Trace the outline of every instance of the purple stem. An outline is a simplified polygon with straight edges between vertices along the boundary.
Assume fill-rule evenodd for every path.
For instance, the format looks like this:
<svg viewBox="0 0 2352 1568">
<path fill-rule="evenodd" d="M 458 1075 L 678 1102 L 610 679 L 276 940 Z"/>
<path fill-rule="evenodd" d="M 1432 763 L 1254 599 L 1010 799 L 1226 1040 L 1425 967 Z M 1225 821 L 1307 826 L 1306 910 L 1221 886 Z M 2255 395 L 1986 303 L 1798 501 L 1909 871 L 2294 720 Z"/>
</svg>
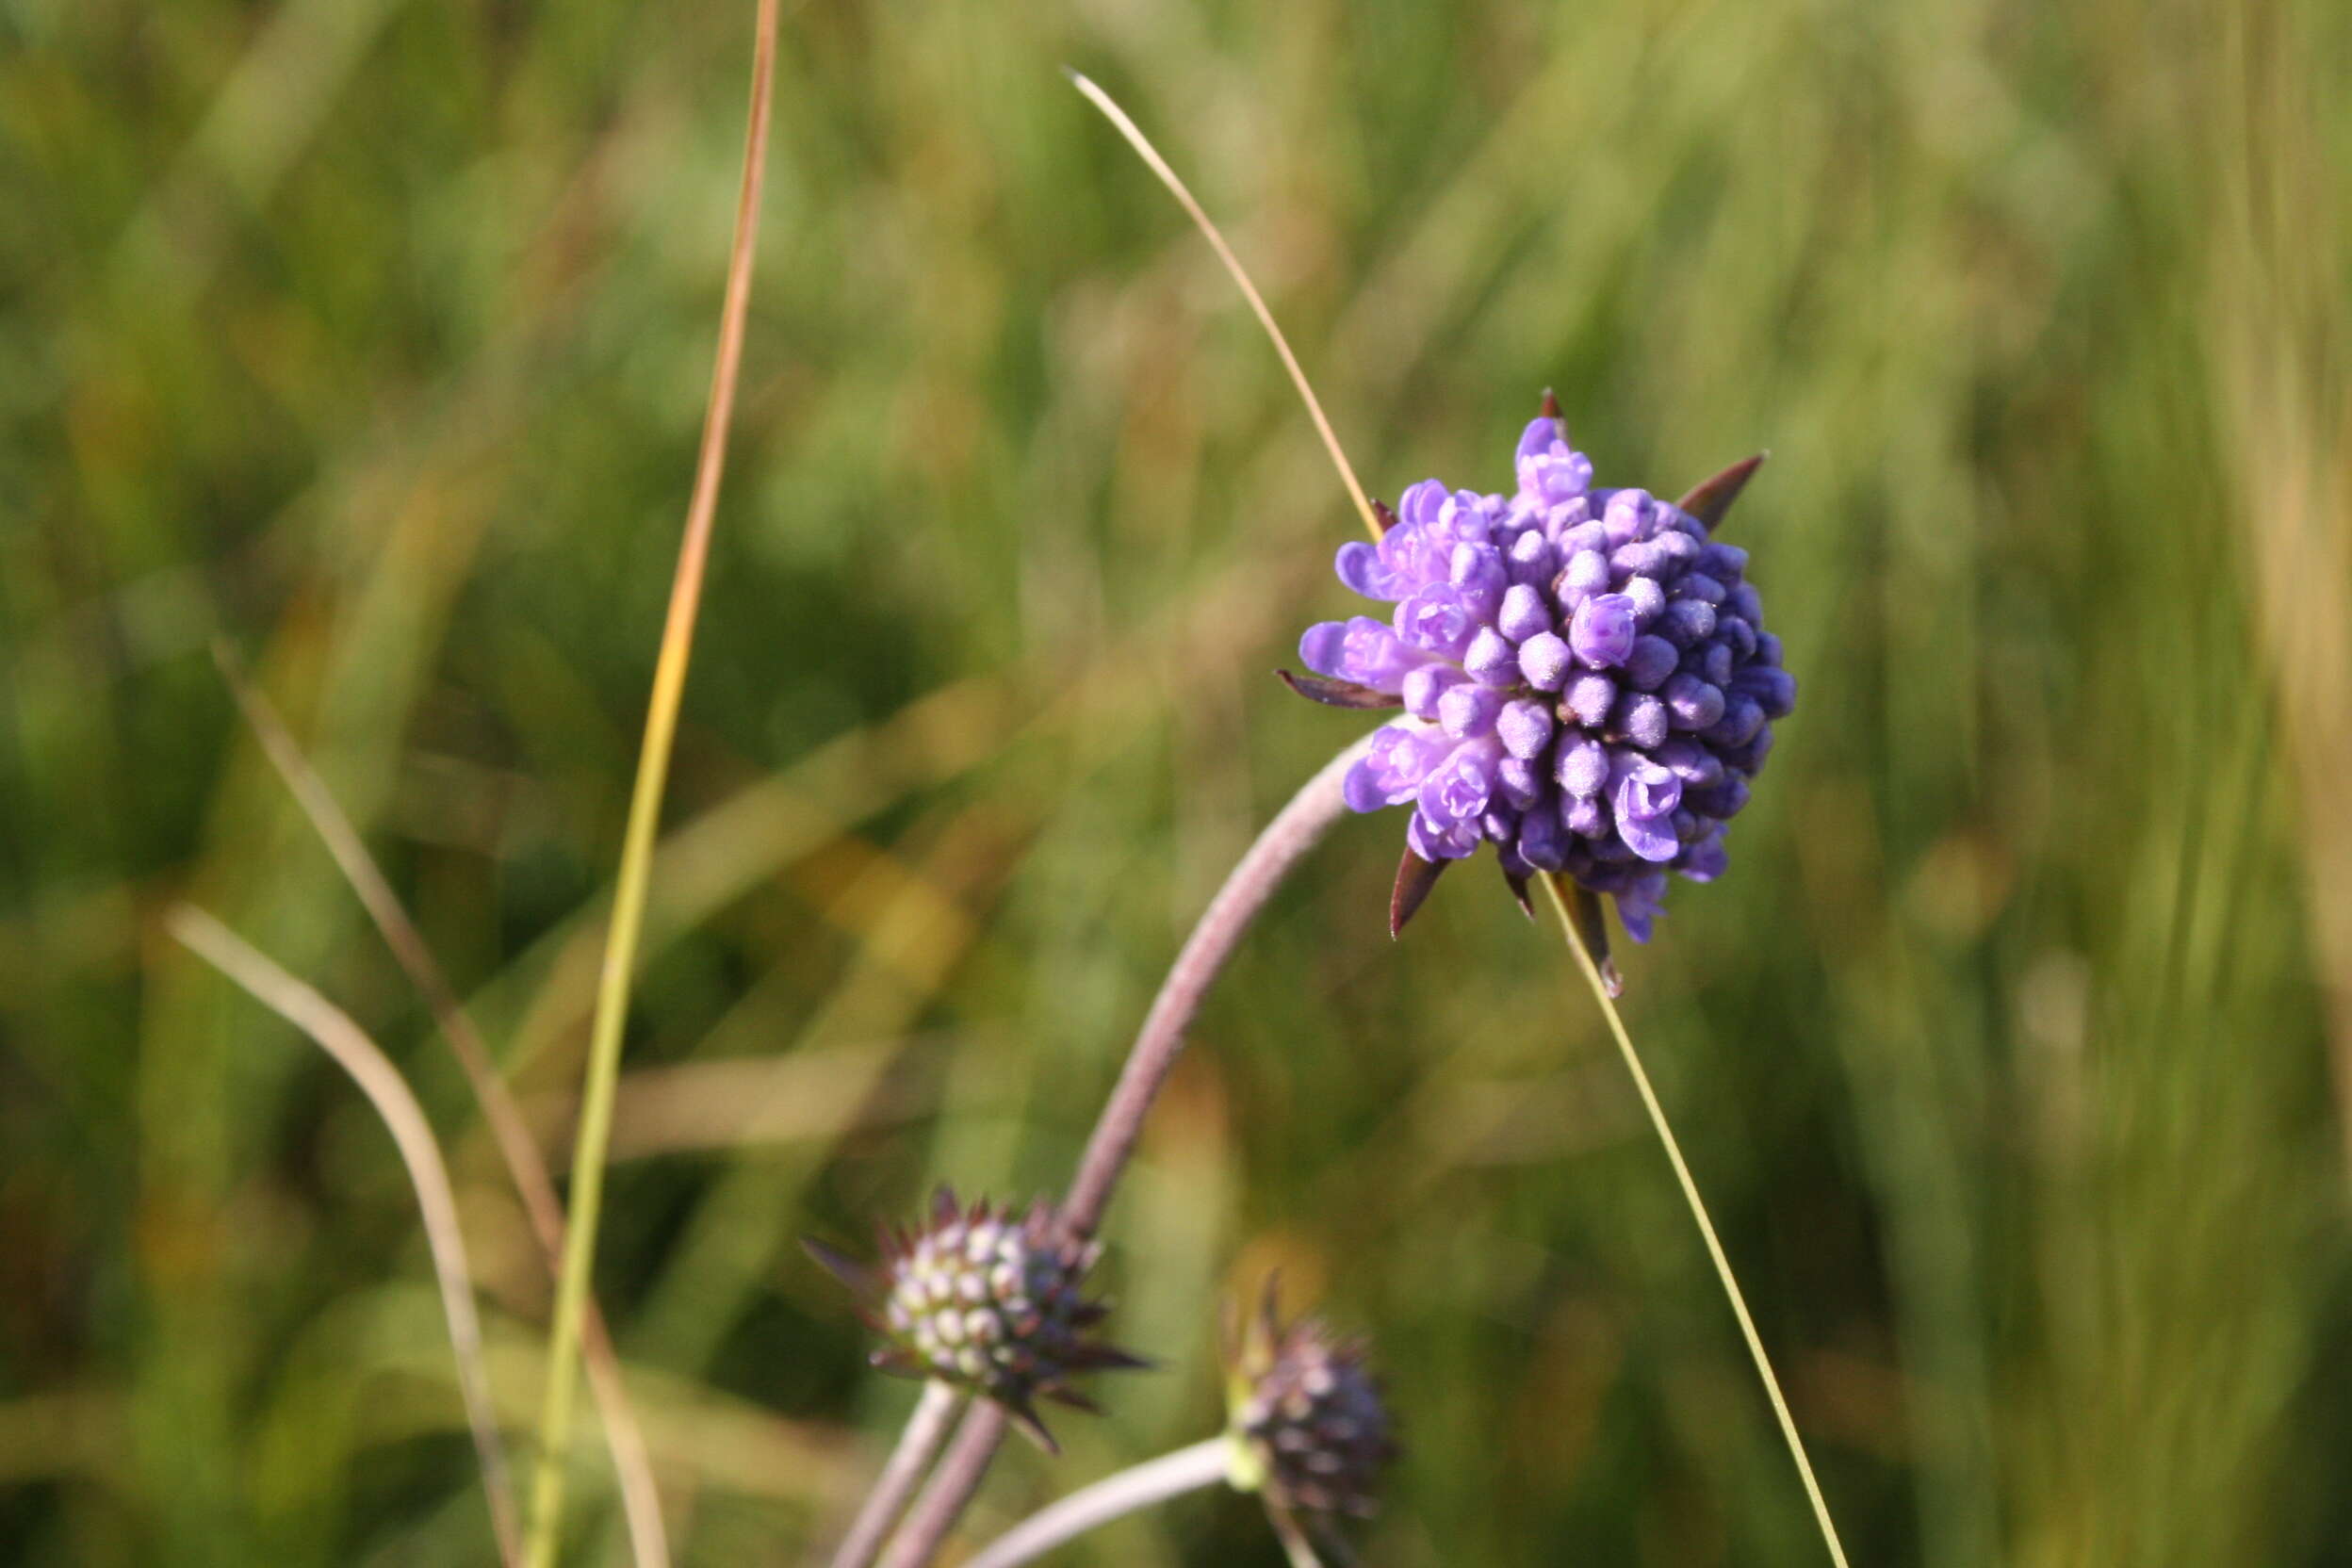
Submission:
<svg viewBox="0 0 2352 1568">
<path fill-rule="evenodd" d="M 964 1398 L 957 1387 L 936 1379 L 928 1380 L 890 1457 L 832 1559 L 832 1568 L 867 1568 L 946 1439 Z"/>
<path fill-rule="evenodd" d="M 1260 834 L 1208 906 L 1166 977 L 1135 1039 L 1119 1078 L 1089 1140 L 1060 1217 L 1075 1235 L 1092 1233 L 1132 1154 L 1152 1104 L 1173 1067 L 1202 1001 L 1257 913 L 1294 866 L 1346 812 L 1341 785 L 1348 771 L 1371 743 L 1368 735 L 1335 758 L 1305 785 Z"/>
<path fill-rule="evenodd" d="M 1152 1102 L 1171 1070 L 1200 1004 L 1257 913 L 1294 866 L 1347 811 L 1340 786 L 1348 769 L 1371 744 L 1368 734 L 1320 770 L 1262 831 L 1208 906 L 1163 982 L 1087 1145 L 1060 1217 L 1074 1235 L 1093 1233 L 1131 1157 Z M 881 1568 L 921 1568 L 929 1562 L 981 1481 L 1006 1428 L 1003 1407 L 983 1399 L 969 1410 L 949 1449 L 881 1560 Z"/>
<path fill-rule="evenodd" d="M 948 1450 L 881 1560 L 880 1568 L 922 1568 L 928 1563 L 979 1485 L 1006 1430 L 1008 1420 L 1003 1405 L 985 1399 L 972 1403 Z"/>
</svg>

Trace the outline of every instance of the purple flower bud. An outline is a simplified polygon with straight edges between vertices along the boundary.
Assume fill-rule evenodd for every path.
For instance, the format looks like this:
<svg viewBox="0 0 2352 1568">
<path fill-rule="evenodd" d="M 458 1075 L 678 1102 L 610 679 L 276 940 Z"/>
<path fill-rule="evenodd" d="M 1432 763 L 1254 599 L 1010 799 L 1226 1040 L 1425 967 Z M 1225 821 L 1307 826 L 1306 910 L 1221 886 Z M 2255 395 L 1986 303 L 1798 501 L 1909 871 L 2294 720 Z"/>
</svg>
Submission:
<svg viewBox="0 0 2352 1568">
<path fill-rule="evenodd" d="M 1766 719 L 1761 706 L 1753 698 L 1736 694 L 1728 698 L 1723 715 L 1717 723 L 1702 732 L 1703 738 L 1722 747 L 1736 747 L 1751 740 L 1765 725 Z"/>
<path fill-rule="evenodd" d="M 1432 662 L 1423 665 L 1407 673 L 1401 684 L 1401 694 L 1406 710 L 1414 717 L 1432 722 L 1438 718 L 1437 705 L 1446 691 L 1469 679 L 1461 670 L 1449 664 Z"/>
<path fill-rule="evenodd" d="M 1534 759 L 1548 745 L 1554 732 L 1554 720 L 1550 709 L 1544 703 L 1528 699 L 1511 701 L 1503 708 L 1495 722 L 1495 728 L 1506 748 L 1516 759 Z"/>
<path fill-rule="evenodd" d="M 1717 831 L 1695 841 L 1687 848 L 1681 871 L 1685 876 L 1703 883 L 1714 880 L 1727 868 L 1728 857 L 1721 831 Z"/>
<path fill-rule="evenodd" d="M 1553 629 L 1554 620 L 1542 594 L 1536 587 L 1523 582 L 1510 588 L 1503 596 L 1496 621 L 1496 629 L 1513 643 L 1523 643 L 1536 634 Z"/>
<path fill-rule="evenodd" d="M 1533 760 L 1507 755 L 1496 765 L 1496 792 L 1499 798 L 1511 808 L 1523 811 L 1541 801 L 1546 792 L 1541 766 Z"/>
<path fill-rule="evenodd" d="M 1565 558 L 1572 560 L 1576 554 L 1589 551 L 1601 558 L 1605 566 L 1607 556 L 1611 547 L 1606 527 L 1596 519 L 1562 527 L 1556 545 Z"/>
<path fill-rule="evenodd" d="M 1429 479 L 1408 487 L 1399 498 L 1397 512 L 1401 525 L 1414 529 L 1424 529 L 1433 524 L 1450 493 L 1439 480 Z"/>
<path fill-rule="evenodd" d="M 1486 504 L 1487 498 L 1473 491 L 1457 490 L 1442 505 L 1432 531 L 1460 542 L 1485 543 L 1490 539 L 1494 514 Z"/>
<path fill-rule="evenodd" d="M 1501 552 L 1491 545 L 1464 544 L 1455 546 L 1449 561 L 1448 582 L 1478 615 L 1491 617 L 1508 584 L 1508 573 Z"/>
<path fill-rule="evenodd" d="M 1656 695 L 1627 692 L 1621 694 L 1611 711 L 1609 728 L 1645 749 L 1657 747 L 1667 739 L 1670 726 L 1667 709 Z"/>
<path fill-rule="evenodd" d="M 1781 667 L 1784 663 L 1781 640 L 1776 634 L 1759 630 L 1756 635 L 1755 663 L 1770 667 Z M 1742 616 L 1753 621 L 1755 617 Z"/>
<path fill-rule="evenodd" d="M 1736 662 L 1732 650 L 1722 635 L 1720 619 L 1717 635 L 1692 650 L 1682 662 L 1684 666 L 1708 683 L 1720 686 L 1726 684 L 1731 678 Z"/>
<path fill-rule="evenodd" d="M 1425 586 L 1399 604 L 1396 612 L 1395 630 L 1408 645 L 1446 657 L 1459 658 L 1478 626 L 1468 607 L 1448 588 Z"/>
<path fill-rule="evenodd" d="M 1607 806 L 1598 795 L 1591 796 L 1568 796 L 1564 802 L 1561 814 L 1564 826 L 1575 836 L 1587 840 L 1596 840 L 1609 833 L 1611 826 Z"/>
<path fill-rule="evenodd" d="M 1660 531 L 1652 543 L 1661 565 L 1661 576 L 1674 577 L 1690 568 L 1699 556 L 1703 547 L 1697 539 L 1676 529 L 1667 529 Z"/>
<path fill-rule="evenodd" d="M 1609 561 L 1597 550 L 1583 549 L 1572 554 L 1560 577 L 1558 590 L 1563 601 L 1571 605 L 1580 604 L 1585 596 L 1607 591 L 1612 582 Z"/>
<path fill-rule="evenodd" d="M 1759 728 L 1756 735 L 1744 744 L 1721 748 L 1719 754 L 1725 768 L 1752 776 L 1759 771 L 1774 744 L 1774 732 L 1768 725 Z"/>
<path fill-rule="evenodd" d="M 1589 485 L 1592 472 L 1590 462 L 1583 454 L 1574 451 L 1561 436 L 1557 423 L 1547 418 L 1530 423 L 1521 440 L 1517 459 L 1517 474 L 1522 491 L 1548 505 L 1560 504 L 1581 496 Z"/>
<path fill-rule="evenodd" d="M 1524 428 L 1515 451 L 1515 462 L 1522 487 L 1530 487 L 1529 467 L 1536 460 L 1569 450 L 1560 420 L 1546 414 L 1528 422 Z"/>
<path fill-rule="evenodd" d="M 1723 717 L 1725 706 L 1724 694 L 1720 688 L 1688 672 L 1679 672 L 1666 681 L 1661 694 L 1671 716 L 1673 727 L 1683 730 L 1706 730 Z"/>
<path fill-rule="evenodd" d="M 1518 650 L 1519 670 L 1528 684 L 1538 691 L 1552 692 L 1560 690 L 1567 679 L 1573 663 L 1572 652 L 1567 643 L 1555 633 L 1546 631 L 1529 638 Z"/>
<path fill-rule="evenodd" d="M 1567 834 L 1557 812 L 1531 809 L 1521 820 L 1517 843 L 1518 852 L 1531 866 L 1548 872 L 1556 872 L 1563 868 L 1567 847 Z"/>
<path fill-rule="evenodd" d="M 1646 540 L 1638 540 L 1617 547 L 1609 556 L 1609 563 L 1613 580 L 1622 582 L 1635 576 L 1659 577 L 1666 563 L 1656 544 Z"/>
<path fill-rule="evenodd" d="M 1637 635 L 1634 603 L 1625 595 L 1604 594 L 1585 601 L 1574 613 L 1568 642 L 1579 660 L 1595 669 L 1609 668 L 1623 663 L 1630 652 Z"/>
<path fill-rule="evenodd" d="M 1343 783 L 1343 795 L 1352 810 L 1368 811 L 1412 799 L 1430 767 L 1450 748 L 1452 743 L 1439 732 L 1417 726 L 1390 725 L 1379 731 L 1369 751 L 1349 772 Z"/>
<path fill-rule="evenodd" d="M 1655 749 L 1654 755 L 1660 764 L 1666 766 L 1689 787 L 1701 787 L 1714 783 L 1724 776 L 1724 764 L 1714 752 L 1693 739 L 1676 737 Z"/>
<path fill-rule="evenodd" d="M 1627 580 L 1622 591 L 1633 603 L 1638 622 L 1646 629 L 1663 612 L 1668 601 L 1664 590 L 1655 579 L 1637 576 Z"/>
<path fill-rule="evenodd" d="M 1687 648 L 1695 645 L 1712 633 L 1716 619 L 1714 607 L 1701 600 L 1676 599 L 1667 605 L 1656 623 L 1658 633 L 1678 647 Z"/>
<path fill-rule="evenodd" d="M 1478 841 L 1474 825 L 1434 824 L 1417 808 L 1408 823 L 1408 846 L 1417 856 L 1431 862 L 1466 858 L 1474 852 Z"/>
<path fill-rule="evenodd" d="M 1510 641 L 1492 626 L 1478 629 L 1462 656 L 1463 666 L 1472 677 L 1490 685 L 1503 687 L 1516 684 L 1519 674 L 1520 650 L 1512 646 Z"/>
<path fill-rule="evenodd" d="M 1608 677 L 1594 672 L 1580 672 L 1568 681 L 1563 694 L 1563 707 L 1583 727 L 1596 729 L 1604 726 L 1616 695 L 1616 685 Z"/>
<path fill-rule="evenodd" d="M 1360 540 L 1340 547 L 1335 563 L 1336 574 L 1344 584 L 1364 597 L 1392 601 L 1403 597 L 1410 588 L 1381 557 L 1380 551 L 1372 545 Z"/>
<path fill-rule="evenodd" d="M 1636 751 L 1614 747 L 1610 759 L 1610 802 L 1620 831 L 1640 853 L 1642 848 L 1627 829 L 1630 824 L 1661 824 L 1681 803 L 1683 785 L 1670 770 Z"/>
<path fill-rule="evenodd" d="M 1666 878 L 1658 873 L 1633 879 L 1613 895 L 1621 923 L 1634 941 L 1646 943 L 1653 935 L 1654 922 L 1664 915 L 1663 903 Z"/>
<path fill-rule="evenodd" d="M 1402 645 L 1391 629 L 1368 617 L 1357 616 L 1345 623 L 1328 622 L 1312 627 L 1301 638 L 1298 656 L 1315 673 L 1394 694 L 1400 692 L 1404 675 L 1427 662 L 1426 656 Z"/>
<path fill-rule="evenodd" d="M 1557 552 L 1539 531 L 1530 530 L 1514 540 L 1506 552 L 1511 582 L 1541 589 L 1553 578 Z"/>
<path fill-rule="evenodd" d="M 1642 536 L 1655 527 L 1651 514 L 1652 498 L 1646 491 L 1634 488 L 1615 490 L 1607 499 L 1601 518 L 1613 545 L 1622 545 Z"/>
<path fill-rule="evenodd" d="M 1701 548 L 1695 562 L 1696 568 L 1720 580 L 1736 583 L 1742 579 L 1749 561 L 1749 554 L 1745 549 L 1727 544 L 1711 542 Z"/>
<path fill-rule="evenodd" d="M 1753 665 L 1733 677 L 1732 689 L 1741 694 L 1754 698 L 1768 718 L 1782 718 L 1793 710 L 1796 693 L 1796 680 L 1786 669 Z"/>
<path fill-rule="evenodd" d="M 1750 787 L 1744 779 L 1735 775 L 1727 775 L 1723 780 L 1703 790 L 1688 791 L 1685 797 L 1695 810 L 1719 821 L 1726 821 L 1742 811 L 1750 799 Z"/>
<path fill-rule="evenodd" d="M 1726 596 L 1726 591 L 1722 583 L 1698 572 L 1690 572 L 1678 579 L 1675 587 L 1675 597 L 1693 599 L 1720 606 Z"/>
<path fill-rule="evenodd" d="M 1638 690 L 1654 691 L 1674 671 L 1679 655 L 1673 645 L 1661 637 L 1645 633 L 1636 639 L 1624 665 L 1625 679 Z"/>
<path fill-rule="evenodd" d="M 1573 736 L 1563 742 L 1559 751 L 1556 768 L 1556 779 L 1570 795 L 1577 797 L 1596 797 L 1608 782 L 1609 768 L 1608 754 L 1601 743 L 1588 737 Z"/>
<path fill-rule="evenodd" d="M 1492 797 L 1500 747 L 1491 740 L 1473 740 L 1461 744 L 1425 777 L 1415 796 L 1422 813 L 1434 826 L 1450 827 L 1466 822 L 1474 824 Z"/>
<path fill-rule="evenodd" d="M 1438 717 L 1443 729 L 1459 740 L 1473 740 L 1492 732 L 1504 702 L 1502 695 L 1491 687 L 1466 682 L 1446 691 L 1438 702 Z"/>
</svg>

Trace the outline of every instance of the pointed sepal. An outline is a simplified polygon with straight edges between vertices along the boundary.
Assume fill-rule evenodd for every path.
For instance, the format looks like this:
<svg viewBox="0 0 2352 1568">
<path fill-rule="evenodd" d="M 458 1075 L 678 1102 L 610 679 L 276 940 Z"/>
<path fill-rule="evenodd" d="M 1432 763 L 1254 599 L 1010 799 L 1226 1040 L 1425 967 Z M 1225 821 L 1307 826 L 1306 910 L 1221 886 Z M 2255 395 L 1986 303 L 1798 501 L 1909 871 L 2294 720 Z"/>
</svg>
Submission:
<svg viewBox="0 0 2352 1568">
<path fill-rule="evenodd" d="M 1623 982 L 1610 958 L 1607 924 L 1599 895 L 1560 874 L 1556 879 L 1576 937 L 1592 962 L 1607 994 L 1612 1001 L 1623 995 Z"/>
<path fill-rule="evenodd" d="M 1275 673 L 1292 692 L 1317 703 L 1337 708 L 1366 710 L 1402 708 L 1403 697 L 1357 683 L 1310 675 L 1296 675 L 1286 669 L 1278 669 Z"/>
<path fill-rule="evenodd" d="M 1532 922 L 1535 918 L 1535 911 L 1529 894 L 1529 879 L 1527 875 L 1514 873 L 1506 868 L 1502 870 L 1501 874 L 1516 904 L 1526 917 Z"/>
<path fill-rule="evenodd" d="M 1011 1423 L 1050 1457 L 1059 1457 L 1061 1451 L 1057 1442 L 1037 1414 L 1034 1406 L 1025 1398 L 1000 1397 L 998 1401 Z"/>
<path fill-rule="evenodd" d="M 1769 454 L 1760 452 L 1732 465 L 1691 489 L 1677 503 L 1680 510 L 1698 519 L 1711 531 L 1718 527 L 1753 475 Z"/>
<path fill-rule="evenodd" d="M 1450 861 L 1427 861 L 1408 847 L 1401 858 L 1392 894 L 1389 922 L 1392 939 L 1397 938 L 1406 924 L 1422 905 Z"/>
<path fill-rule="evenodd" d="M 801 1239 L 804 1250 L 817 1263 L 832 1274 L 861 1301 L 878 1295 L 881 1287 L 878 1275 L 872 1267 L 815 1237 L 804 1235 Z"/>
<path fill-rule="evenodd" d="M 1383 501 L 1374 498 L 1370 504 L 1380 536 L 1384 537 L 1397 525 L 1398 519 L 1394 510 Z"/>
</svg>

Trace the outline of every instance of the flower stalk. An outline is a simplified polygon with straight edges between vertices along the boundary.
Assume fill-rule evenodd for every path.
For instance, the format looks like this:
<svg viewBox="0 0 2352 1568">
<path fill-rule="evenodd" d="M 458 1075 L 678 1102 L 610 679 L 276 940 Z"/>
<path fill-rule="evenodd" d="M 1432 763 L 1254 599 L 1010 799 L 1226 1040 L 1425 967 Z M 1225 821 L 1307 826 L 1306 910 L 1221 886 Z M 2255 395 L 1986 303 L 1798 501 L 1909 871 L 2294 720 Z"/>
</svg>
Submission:
<svg viewBox="0 0 2352 1568">
<path fill-rule="evenodd" d="M 831 1560 L 831 1568 L 867 1568 L 937 1456 L 965 1401 L 963 1392 L 946 1380 L 927 1380 L 921 1396 L 886 1464 Z"/>
<path fill-rule="evenodd" d="M 1229 1480 L 1233 1444 L 1221 1434 L 1131 1467 L 1080 1490 L 1030 1516 L 967 1561 L 963 1568 L 1016 1568 L 1105 1523 L 1173 1498 Z"/>
<path fill-rule="evenodd" d="M 1348 811 L 1340 784 L 1370 742 L 1353 744 L 1320 769 L 1260 833 L 1204 911 L 1160 988 L 1086 1146 L 1070 1193 L 1059 1212 L 1060 1222 L 1072 1238 L 1092 1235 L 1133 1154 L 1152 1104 L 1171 1071 L 1202 1001 L 1257 914 L 1287 874 Z M 917 1568 L 929 1561 L 975 1490 L 1001 1441 L 1009 1417 L 1002 1405 L 983 1399 L 971 1408 L 946 1455 L 882 1560 L 884 1568 Z"/>
<path fill-rule="evenodd" d="M 1824 1543 L 1836 1568 L 1848 1568 L 1843 1548 L 1802 1439 L 1716 1230 L 1615 1001 L 1617 987 L 1605 974 L 1606 956 L 1587 944 L 1585 927 L 1597 923 L 1597 898 L 1561 874 L 1544 877 L 1544 885 L 1560 923 L 1566 941 L 1598 1004 L 1675 1175 L 1736 1318 L 1800 1476 Z"/>
</svg>

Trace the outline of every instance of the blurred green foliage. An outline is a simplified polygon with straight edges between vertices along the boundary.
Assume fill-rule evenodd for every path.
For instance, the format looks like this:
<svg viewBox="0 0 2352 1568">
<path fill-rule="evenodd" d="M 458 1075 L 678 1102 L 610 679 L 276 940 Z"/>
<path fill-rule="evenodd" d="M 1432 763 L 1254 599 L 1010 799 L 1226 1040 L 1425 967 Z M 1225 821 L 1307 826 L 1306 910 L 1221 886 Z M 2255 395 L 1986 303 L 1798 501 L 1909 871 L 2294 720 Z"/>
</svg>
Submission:
<svg viewBox="0 0 2352 1568">
<path fill-rule="evenodd" d="M 1270 354 L 1196 236 L 1055 68 L 1076 63 L 1119 93 L 1232 228 L 1379 494 L 1431 473 L 1491 487 L 1545 384 L 1608 480 L 1674 490 L 1759 446 L 1775 455 L 1734 517 L 1804 690 L 1721 885 L 1677 890 L 1660 942 L 1626 956 L 1632 1011 L 1860 1564 L 2352 1563 L 2343 1089 L 2352 1070 L 2352 12 L 2324 0 L 1481 4 L 1091 0 L 1021 7 L 808 2 L 790 11 L 746 377 L 629 1055 L 599 1286 L 645 1410 L 681 1561 L 791 1562 L 838 1523 L 913 1392 L 864 1375 L 847 1305 L 791 1243 L 908 1212 L 934 1178 L 1016 1196 L 1062 1179 L 1162 967 L 1253 826 L 1358 727 L 1276 686 L 1298 628 L 1348 608 L 1326 563 L 1354 523 Z M 492 1554 L 412 1200 L 384 1131 L 318 1053 L 156 932 L 171 900 L 202 903 L 350 1008 L 408 1070 L 450 1150 L 514 1435 L 534 1409 L 546 1277 L 449 1054 L 235 716 L 205 651 L 218 633 L 248 652 L 461 983 L 558 1147 L 710 355 L 741 134 L 751 8 L 465 0 L 3 0 L 0 17 L 0 1558 L 35 1564 L 479 1564 Z M 1110 1224 L 1118 1335 L 1167 1363 L 994 1476 L 975 1529 L 1212 1424 L 1214 1302 L 1268 1268 L 1376 1338 L 1411 1440 L 1370 1562 L 1817 1563 L 1805 1506 L 1660 1155 L 1555 939 L 1462 873 L 1394 946 L 1380 924 L 1400 823 L 1346 824 L 1283 894 L 1213 1002 Z M 1275 1562 L 1255 1510 L 1228 1496 L 1102 1531 L 1071 1563 Z M 582 1432 L 580 1561 L 618 1560 L 602 1450 Z"/>
</svg>

